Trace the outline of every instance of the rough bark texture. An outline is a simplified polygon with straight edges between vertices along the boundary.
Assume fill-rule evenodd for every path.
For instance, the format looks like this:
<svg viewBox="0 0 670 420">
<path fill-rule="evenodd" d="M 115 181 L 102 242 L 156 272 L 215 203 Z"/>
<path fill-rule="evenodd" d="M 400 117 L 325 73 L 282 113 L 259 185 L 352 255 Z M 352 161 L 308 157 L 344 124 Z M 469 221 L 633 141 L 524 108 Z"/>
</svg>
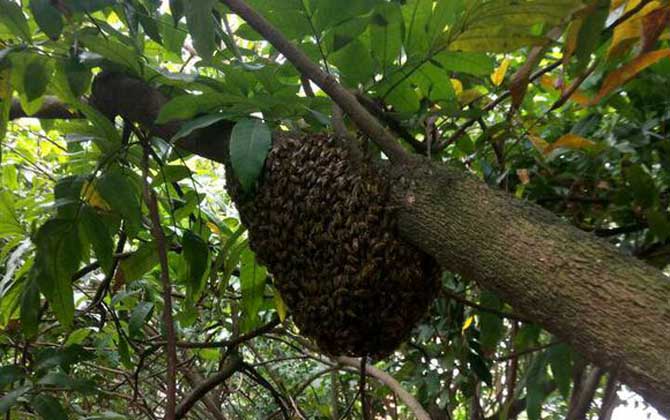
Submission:
<svg viewBox="0 0 670 420">
<path fill-rule="evenodd" d="M 458 273 L 497 293 L 517 309 L 571 345 L 595 364 L 618 373 L 620 380 L 638 392 L 663 413 L 670 416 L 670 280 L 658 270 L 637 259 L 623 254 L 609 244 L 567 224 L 539 206 L 517 200 L 510 196 L 490 189 L 477 179 L 449 166 L 418 160 L 410 165 L 395 165 L 394 200 L 401 206 L 399 225 L 401 233 L 407 240 L 437 259 L 444 268 Z M 153 122 L 166 98 L 160 91 L 121 74 L 96 79 L 93 104 L 108 115 L 120 115 L 153 128 L 157 134 L 170 138 L 179 125 L 156 127 Z M 178 142 L 183 149 L 219 162 L 224 162 L 228 151 L 227 143 L 232 123 L 222 122 L 216 126 L 201 130 Z"/>
<path fill-rule="evenodd" d="M 436 258 L 444 268 L 461 274 L 498 294 L 517 309 L 573 346 L 598 366 L 618 372 L 620 378 L 665 414 L 670 414 L 670 280 L 659 271 L 635 258 L 625 255 L 609 244 L 569 225 L 541 207 L 514 199 L 507 195 L 489 188 L 477 179 L 449 166 L 419 161 L 413 165 L 398 168 L 393 197 L 401 207 L 399 225 L 401 232 L 406 239 Z"/>
</svg>

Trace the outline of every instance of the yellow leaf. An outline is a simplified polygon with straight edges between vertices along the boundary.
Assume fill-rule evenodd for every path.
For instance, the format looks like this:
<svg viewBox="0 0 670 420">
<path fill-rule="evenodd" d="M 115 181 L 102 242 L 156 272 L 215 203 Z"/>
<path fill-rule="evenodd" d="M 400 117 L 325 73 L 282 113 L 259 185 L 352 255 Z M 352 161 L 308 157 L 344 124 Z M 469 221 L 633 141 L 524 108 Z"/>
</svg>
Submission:
<svg viewBox="0 0 670 420">
<path fill-rule="evenodd" d="M 218 226 L 214 223 L 210 221 L 209 220 L 206 224 L 212 233 L 213 233 L 220 236 L 221 232 Z"/>
<path fill-rule="evenodd" d="M 495 86 L 499 86 L 503 81 L 506 73 L 510 64 L 510 59 L 505 58 L 501 63 L 499 67 L 492 73 L 490 77 L 492 82 Z"/>
<path fill-rule="evenodd" d="M 580 31 L 583 23 L 583 19 L 577 19 L 572 21 L 567 32 L 563 56 L 563 63 L 564 65 L 568 63 L 570 58 L 576 50 Z"/>
<path fill-rule="evenodd" d="M 592 99 L 581 90 L 575 90 L 568 99 L 584 107 L 589 106 Z M 555 77 L 548 75 L 543 75 L 540 80 L 540 85 L 549 91 L 555 91 L 558 89 Z"/>
<path fill-rule="evenodd" d="M 274 300 L 275 307 L 279 316 L 280 320 L 280 321 L 284 321 L 286 317 L 287 311 L 286 305 L 278 291 L 274 288 L 273 300 Z"/>
<path fill-rule="evenodd" d="M 641 18 L 656 9 L 663 7 L 659 1 L 653 1 L 646 5 L 637 13 L 616 27 L 612 36 L 612 40 L 607 55 L 608 59 L 622 54 L 638 40 L 642 34 L 642 23 Z M 625 13 L 638 6 L 641 0 L 630 0 L 626 5 L 624 12 Z"/>
<path fill-rule="evenodd" d="M 474 319 L 474 315 L 472 315 L 468 317 L 463 324 L 461 332 L 463 335 L 467 329 L 473 324 Z"/>
<path fill-rule="evenodd" d="M 529 138 L 534 147 L 540 152 L 544 154 L 544 150 L 548 147 L 548 143 L 545 140 L 538 136 L 533 134 L 529 134 Z"/>
<path fill-rule="evenodd" d="M 458 95 L 458 99 L 460 103 L 464 104 L 468 104 L 474 101 L 482 96 L 481 92 L 475 89 L 467 89 L 462 92 L 462 93 Z"/>
<path fill-rule="evenodd" d="M 592 105 L 599 103 L 603 98 L 617 88 L 630 80 L 637 74 L 649 66 L 657 62 L 663 58 L 670 56 L 670 48 L 667 48 L 643 54 L 637 57 L 609 74 L 606 78 L 597 94 L 590 103 Z"/>
<path fill-rule="evenodd" d="M 450 79 L 453 89 L 454 90 L 456 95 L 458 96 L 459 95 L 463 92 L 463 86 L 461 82 L 457 79 Z"/>
<path fill-rule="evenodd" d="M 107 202 L 103 199 L 95 187 L 89 182 L 85 182 L 82 188 L 82 193 L 84 201 L 93 207 L 102 210 L 109 211 L 111 208 Z"/>
<path fill-rule="evenodd" d="M 556 141 L 545 148 L 543 152 L 546 155 L 554 150 L 559 148 L 578 149 L 582 149 L 591 147 L 596 144 L 592 141 L 577 135 L 571 134 L 565 134 Z"/>
</svg>

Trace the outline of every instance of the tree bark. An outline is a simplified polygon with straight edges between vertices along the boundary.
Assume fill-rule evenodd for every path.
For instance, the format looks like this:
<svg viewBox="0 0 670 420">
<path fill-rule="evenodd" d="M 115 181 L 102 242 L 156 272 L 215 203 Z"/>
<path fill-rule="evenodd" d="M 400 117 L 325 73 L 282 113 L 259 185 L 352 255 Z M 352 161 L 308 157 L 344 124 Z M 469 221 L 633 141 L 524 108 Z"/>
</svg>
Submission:
<svg viewBox="0 0 670 420">
<path fill-rule="evenodd" d="M 625 255 L 603 240 L 569 225 L 539 206 L 517 200 L 509 195 L 489 188 L 473 176 L 451 166 L 417 158 L 408 163 L 393 166 L 393 204 L 398 206 L 399 232 L 405 239 L 432 256 L 446 269 L 460 274 L 495 292 L 521 312 L 572 346 L 592 362 L 612 372 L 664 414 L 670 416 L 670 280 L 660 271 L 630 256 Z M 110 117 L 118 115 L 151 128 L 156 134 L 169 139 L 180 125 L 155 126 L 153 122 L 167 99 L 160 91 L 124 75 L 103 73 L 94 83 L 92 104 Z M 184 149 L 217 162 L 226 161 L 231 122 L 222 123 L 200 130 L 176 143 Z"/>
<path fill-rule="evenodd" d="M 670 412 L 670 280 L 660 271 L 630 256 L 625 255 L 607 242 L 567 224 L 548 211 L 534 204 L 520 201 L 499 191 L 494 191 L 472 176 L 450 166 L 419 160 L 413 165 L 396 166 L 393 192 L 395 204 L 399 205 L 399 230 L 405 239 L 436 258 L 443 268 L 460 274 L 495 292 L 521 312 L 564 340 L 598 366 L 617 373 L 620 379 L 666 415 Z"/>
</svg>

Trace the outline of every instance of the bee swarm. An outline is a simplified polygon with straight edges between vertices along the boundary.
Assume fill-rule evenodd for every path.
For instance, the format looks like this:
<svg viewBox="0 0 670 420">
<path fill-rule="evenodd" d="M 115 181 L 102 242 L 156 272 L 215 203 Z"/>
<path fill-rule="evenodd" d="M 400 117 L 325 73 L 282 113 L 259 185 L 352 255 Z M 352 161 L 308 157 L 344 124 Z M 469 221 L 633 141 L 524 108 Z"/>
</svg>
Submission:
<svg viewBox="0 0 670 420">
<path fill-rule="evenodd" d="M 379 168 L 370 163 L 350 160 L 348 150 L 337 141 L 324 135 L 295 138 L 280 134 L 275 139 L 253 197 L 242 194 L 237 183 L 230 179 L 231 169 L 226 170 L 232 195 L 238 206 L 243 223 L 248 227 L 250 243 L 258 258 L 274 276 L 276 286 L 291 311 L 296 324 L 304 335 L 313 339 L 323 351 L 334 355 L 369 356 L 380 358 L 392 352 L 407 336 L 426 311 L 437 291 L 440 271 L 433 259 L 398 238 L 393 212 L 388 206 L 388 187 Z"/>
</svg>

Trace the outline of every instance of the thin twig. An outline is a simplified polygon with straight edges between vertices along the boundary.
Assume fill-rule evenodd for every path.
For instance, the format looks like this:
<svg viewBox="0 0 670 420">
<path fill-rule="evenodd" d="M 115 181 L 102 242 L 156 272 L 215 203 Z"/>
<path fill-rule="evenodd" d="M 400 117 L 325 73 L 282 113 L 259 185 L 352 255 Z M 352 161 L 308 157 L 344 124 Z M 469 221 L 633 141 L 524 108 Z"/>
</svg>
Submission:
<svg viewBox="0 0 670 420">
<path fill-rule="evenodd" d="M 174 420 L 176 417 L 176 372 L 177 368 L 176 339 L 172 313 L 172 306 L 171 285 L 169 275 L 169 266 L 167 252 L 167 242 L 161 226 L 157 200 L 155 192 L 151 190 L 148 183 L 150 146 L 148 141 L 143 141 L 144 145 L 143 162 L 143 166 L 144 198 L 150 213 L 151 222 L 151 233 L 154 238 L 156 244 L 161 270 L 160 277 L 163 289 L 164 310 L 163 315 L 167 338 L 166 346 L 167 361 L 168 365 L 167 372 L 167 405 L 165 411 L 165 420 Z"/>
</svg>

